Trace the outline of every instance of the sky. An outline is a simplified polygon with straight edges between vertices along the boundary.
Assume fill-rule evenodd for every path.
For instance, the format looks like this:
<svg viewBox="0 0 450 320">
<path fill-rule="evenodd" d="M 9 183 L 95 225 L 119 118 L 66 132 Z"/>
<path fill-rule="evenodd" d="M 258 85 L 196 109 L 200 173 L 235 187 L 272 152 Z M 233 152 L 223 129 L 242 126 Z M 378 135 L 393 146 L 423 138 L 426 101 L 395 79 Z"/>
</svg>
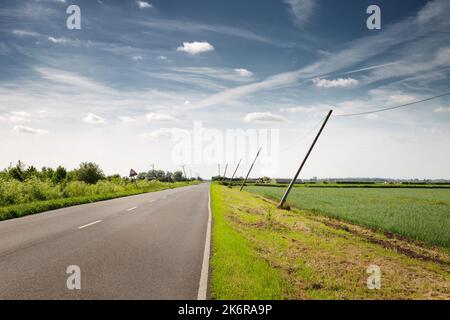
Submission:
<svg viewBox="0 0 450 320">
<path fill-rule="evenodd" d="M 98 163 L 106 173 L 127 175 L 130 169 L 145 171 L 150 169 L 177 170 L 184 164 L 188 174 L 208 178 L 228 166 L 227 176 L 231 175 L 242 157 L 237 175 L 244 177 L 259 147 L 263 148 L 251 176 L 292 177 L 330 108 L 334 111 L 300 177 L 370 177 L 450 179 L 450 96 L 390 111 L 357 116 L 338 116 L 394 106 L 450 92 L 450 2 L 446 0 L 398 0 L 394 1 L 334 0 L 190 0 L 115 1 L 111 0 L 1 0 L 0 8 L 0 169 L 20 160 L 37 167 L 62 165 L 73 169 L 86 160 Z M 66 8 L 74 4 L 80 8 L 81 29 L 68 29 Z M 370 15 L 366 11 L 370 5 L 379 5 L 382 29 L 368 29 L 366 22 Z"/>
</svg>

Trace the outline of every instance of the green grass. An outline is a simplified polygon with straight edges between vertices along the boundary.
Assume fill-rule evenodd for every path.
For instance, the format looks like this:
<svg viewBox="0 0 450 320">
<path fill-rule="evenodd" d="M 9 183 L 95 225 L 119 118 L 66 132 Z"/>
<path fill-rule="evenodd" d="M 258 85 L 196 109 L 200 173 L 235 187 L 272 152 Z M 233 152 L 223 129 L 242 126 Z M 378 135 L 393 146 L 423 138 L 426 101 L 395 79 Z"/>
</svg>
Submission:
<svg viewBox="0 0 450 320">
<path fill-rule="evenodd" d="M 393 239 L 381 233 L 327 217 L 315 217 L 307 210 L 293 209 L 289 211 L 277 209 L 275 204 L 252 193 L 213 184 L 211 191 L 213 218 L 213 234 L 211 268 L 211 294 L 214 299 L 414 299 L 450 299 L 448 288 L 450 279 L 449 252 L 442 248 L 425 248 L 405 240 Z M 382 273 L 382 288 L 378 290 L 367 290 L 367 267 L 372 264 L 380 266 Z"/>
<path fill-rule="evenodd" d="M 212 232 L 213 250 L 211 261 L 212 274 L 211 289 L 213 299 L 281 299 L 283 296 L 283 287 L 287 284 L 283 283 L 283 279 L 277 271 L 271 268 L 269 264 L 263 260 L 259 259 L 255 251 L 254 244 L 248 240 L 238 232 L 232 228 L 225 216 L 223 195 L 220 191 L 218 186 L 213 184 L 211 188 L 211 193 L 213 220 L 213 228 Z"/>
<path fill-rule="evenodd" d="M 3 220 L 15 218 L 51 210 L 77 205 L 112 199 L 122 197 L 157 191 L 179 187 L 185 186 L 192 183 L 187 182 L 165 183 L 156 181 L 154 182 L 140 182 L 137 188 L 134 184 L 130 187 L 117 189 L 122 191 L 117 191 L 113 192 L 115 188 L 101 189 L 97 188 L 96 193 L 92 192 L 90 195 L 67 197 L 63 197 L 40 201 L 33 201 L 26 203 L 22 203 L 5 206 L 0 206 L 0 221 Z"/>
<path fill-rule="evenodd" d="M 450 190 L 442 189 L 437 189 L 375 188 L 293 188 L 287 203 L 300 209 L 306 209 L 315 214 L 321 214 L 353 223 L 397 234 L 412 239 L 422 241 L 429 244 L 450 248 Z M 284 192 L 284 188 L 248 186 L 246 190 L 271 198 L 279 200 Z"/>
</svg>

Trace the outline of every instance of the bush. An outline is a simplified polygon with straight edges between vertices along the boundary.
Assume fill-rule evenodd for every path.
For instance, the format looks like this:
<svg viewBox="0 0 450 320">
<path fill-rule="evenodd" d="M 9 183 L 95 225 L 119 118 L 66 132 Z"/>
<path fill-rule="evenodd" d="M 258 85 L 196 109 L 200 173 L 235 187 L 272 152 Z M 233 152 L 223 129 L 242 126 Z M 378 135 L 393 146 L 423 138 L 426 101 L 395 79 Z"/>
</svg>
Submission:
<svg viewBox="0 0 450 320">
<path fill-rule="evenodd" d="M 89 184 L 95 184 L 100 180 L 105 178 L 103 171 L 100 168 L 97 164 L 90 162 L 85 162 L 80 164 L 80 167 L 76 170 L 77 180 L 85 182 Z"/>
</svg>

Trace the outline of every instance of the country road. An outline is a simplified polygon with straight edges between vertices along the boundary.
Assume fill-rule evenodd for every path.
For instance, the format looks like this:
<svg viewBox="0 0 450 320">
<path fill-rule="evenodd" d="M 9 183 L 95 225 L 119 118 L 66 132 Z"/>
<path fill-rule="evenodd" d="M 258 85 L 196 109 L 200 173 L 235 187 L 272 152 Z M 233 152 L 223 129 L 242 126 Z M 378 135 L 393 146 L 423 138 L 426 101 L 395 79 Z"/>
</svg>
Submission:
<svg viewBox="0 0 450 320">
<path fill-rule="evenodd" d="M 208 207 L 209 191 L 209 184 L 205 183 L 200 185 L 178 188 L 61 209 L 16 219 L 0 222 L 0 299 L 197 299 L 200 279 L 209 213 Z M 70 274 L 66 274 L 66 268 L 71 265 L 79 266 L 81 271 L 81 290 L 67 290 L 66 282 Z"/>
</svg>

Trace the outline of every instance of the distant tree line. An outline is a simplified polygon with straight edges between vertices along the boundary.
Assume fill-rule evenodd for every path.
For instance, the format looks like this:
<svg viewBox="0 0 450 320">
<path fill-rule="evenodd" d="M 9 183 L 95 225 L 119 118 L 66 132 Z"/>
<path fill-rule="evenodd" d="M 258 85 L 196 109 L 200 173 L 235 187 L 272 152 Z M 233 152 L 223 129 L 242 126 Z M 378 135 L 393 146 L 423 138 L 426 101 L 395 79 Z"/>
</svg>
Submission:
<svg viewBox="0 0 450 320">
<path fill-rule="evenodd" d="M 138 180 L 157 180 L 163 182 L 175 182 L 195 180 L 201 181 L 202 179 L 199 177 L 194 177 L 188 178 L 184 176 L 182 171 L 176 171 L 172 172 L 160 170 L 150 170 L 148 171 L 139 173 L 137 177 Z"/>
</svg>

